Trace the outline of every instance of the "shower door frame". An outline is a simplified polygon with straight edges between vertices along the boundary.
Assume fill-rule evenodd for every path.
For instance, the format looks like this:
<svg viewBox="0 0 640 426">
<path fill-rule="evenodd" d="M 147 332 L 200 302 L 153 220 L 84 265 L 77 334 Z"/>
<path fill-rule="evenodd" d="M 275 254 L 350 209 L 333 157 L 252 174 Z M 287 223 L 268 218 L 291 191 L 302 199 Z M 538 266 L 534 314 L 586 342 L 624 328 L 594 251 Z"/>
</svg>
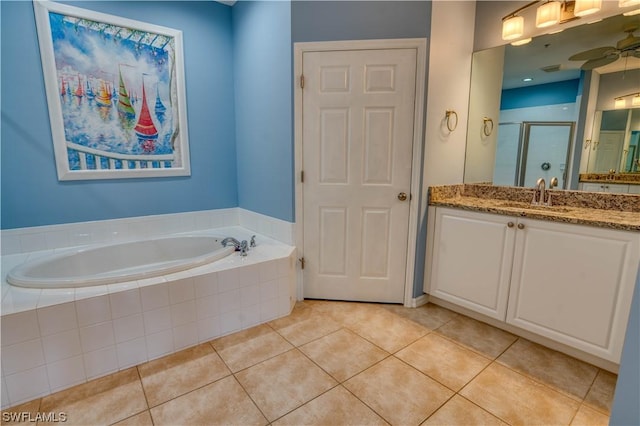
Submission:
<svg viewBox="0 0 640 426">
<path fill-rule="evenodd" d="M 569 134 L 565 160 L 565 167 L 562 178 L 562 189 L 566 189 L 569 164 L 575 131 L 575 122 L 569 121 L 522 121 L 521 126 L 518 156 L 518 160 L 516 166 L 516 186 L 524 186 L 526 171 L 526 164 L 528 153 L 530 139 L 531 127 L 536 125 L 545 126 L 556 126 L 569 127 Z M 517 124 L 515 123 L 504 123 L 506 124 Z"/>
</svg>

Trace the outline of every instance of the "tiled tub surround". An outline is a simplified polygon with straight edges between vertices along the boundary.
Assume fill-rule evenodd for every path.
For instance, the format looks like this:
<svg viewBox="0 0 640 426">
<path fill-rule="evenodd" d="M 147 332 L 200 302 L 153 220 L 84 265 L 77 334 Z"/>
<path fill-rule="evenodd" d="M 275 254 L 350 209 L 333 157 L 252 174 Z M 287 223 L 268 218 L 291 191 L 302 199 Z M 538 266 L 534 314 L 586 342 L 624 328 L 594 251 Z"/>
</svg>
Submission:
<svg viewBox="0 0 640 426">
<path fill-rule="evenodd" d="M 32 257 L 54 252 L 50 250 L 2 255 L 2 315 L 1 319 L 2 385 L 1 391 L 3 408 L 55 392 L 183 349 L 221 336 L 257 325 L 289 314 L 295 300 L 295 248 L 257 233 L 257 246 L 244 258 L 235 253 L 214 263 L 167 275 L 143 280 L 73 289 L 24 289 L 7 285 L 5 277 L 10 268 Z M 154 217 L 164 223 L 174 223 L 173 229 L 188 224 L 237 223 L 239 214 L 233 211 L 212 212 L 208 220 L 195 221 L 182 215 L 175 215 L 167 221 Z M 249 239 L 255 232 L 239 226 L 225 226 L 199 232 L 203 234 Z M 272 229 L 280 226 L 250 213 L 245 218 L 256 219 Z M 124 228 L 144 224 L 144 220 L 132 219 Z M 98 223 L 96 228 L 113 226 L 113 224 Z"/>
<path fill-rule="evenodd" d="M 548 208 L 543 206 L 534 209 L 530 208 L 535 189 L 486 185 L 482 184 L 461 184 L 459 185 L 435 186 L 429 188 L 429 204 L 435 206 L 444 206 L 469 210 L 569 223 L 588 225 L 623 230 L 640 231 L 640 195 L 630 194 L 611 194 L 580 191 L 550 190 L 552 207 Z"/>
</svg>

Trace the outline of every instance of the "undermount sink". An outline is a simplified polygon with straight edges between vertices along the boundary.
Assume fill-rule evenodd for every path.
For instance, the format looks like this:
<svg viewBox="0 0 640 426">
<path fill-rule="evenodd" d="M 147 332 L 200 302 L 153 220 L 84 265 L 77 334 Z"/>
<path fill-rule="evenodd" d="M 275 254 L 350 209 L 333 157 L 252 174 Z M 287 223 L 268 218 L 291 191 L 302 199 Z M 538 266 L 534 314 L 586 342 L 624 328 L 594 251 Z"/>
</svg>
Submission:
<svg viewBox="0 0 640 426">
<path fill-rule="evenodd" d="M 512 208 L 526 210 L 532 210 L 565 213 L 572 211 L 569 207 L 559 206 L 550 205 L 552 206 L 540 205 L 536 205 L 528 203 L 523 202 L 511 201 L 504 201 L 496 203 L 501 207 L 508 208 Z"/>
</svg>

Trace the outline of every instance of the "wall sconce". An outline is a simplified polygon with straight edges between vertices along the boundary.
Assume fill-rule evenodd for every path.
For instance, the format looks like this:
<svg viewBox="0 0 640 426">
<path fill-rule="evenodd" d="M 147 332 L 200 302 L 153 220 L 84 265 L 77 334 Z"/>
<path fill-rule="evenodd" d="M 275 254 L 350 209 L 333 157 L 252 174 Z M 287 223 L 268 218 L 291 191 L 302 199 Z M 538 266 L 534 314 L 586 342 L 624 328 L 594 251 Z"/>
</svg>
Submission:
<svg viewBox="0 0 640 426">
<path fill-rule="evenodd" d="M 536 14 L 536 28 L 545 28 L 557 24 L 560 20 L 561 6 L 561 2 L 550 1 L 537 8 Z"/>
<path fill-rule="evenodd" d="M 582 17 L 582 16 L 586 16 L 590 14 L 598 12 L 601 8 L 602 4 L 602 0 L 576 0 L 574 7 L 574 15 Z"/>
<path fill-rule="evenodd" d="M 640 93 L 637 93 L 632 99 L 632 106 L 636 107 L 640 107 Z"/>
<path fill-rule="evenodd" d="M 621 7 L 628 7 L 633 6 L 640 5 L 640 0 L 619 0 L 618 4 L 620 8 Z"/>
<path fill-rule="evenodd" d="M 626 107 L 626 100 L 623 98 L 616 98 L 614 101 L 614 108 L 617 109 L 621 109 Z"/>
</svg>

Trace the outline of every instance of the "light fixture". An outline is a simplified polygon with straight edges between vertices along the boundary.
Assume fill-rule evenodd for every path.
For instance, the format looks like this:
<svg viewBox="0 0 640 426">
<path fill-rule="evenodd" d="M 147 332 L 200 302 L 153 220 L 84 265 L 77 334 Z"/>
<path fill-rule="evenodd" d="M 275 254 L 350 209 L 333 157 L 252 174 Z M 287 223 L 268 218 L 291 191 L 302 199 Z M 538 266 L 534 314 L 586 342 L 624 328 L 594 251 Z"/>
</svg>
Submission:
<svg viewBox="0 0 640 426">
<path fill-rule="evenodd" d="M 623 13 L 624 16 L 631 16 L 640 14 L 640 8 L 632 10 Z"/>
<path fill-rule="evenodd" d="M 617 109 L 625 108 L 627 106 L 627 102 L 626 98 L 632 97 L 631 104 L 634 108 L 640 106 L 640 92 L 636 92 L 632 93 L 626 94 L 614 98 L 614 108 Z"/>
<path fill-rule="evenodd" d="M 580 17 L 595 13 L 600 11 L 602 4 L 602 0 L 576 0 L 574 6 L 574 15 Z"/>
<path fill-rule="evenodd" d="M 549 26 L 557 24 L 560 20 L 561 8 L 561 3 L 556 1 L 549 1 L 537 8 L 536 14 L 536 28 L 545 28 Z"/>
<path fill-rule="evenodd" d="M 524 39 L 519 40 L 509 43 L 514 46 L 519 46 L 527 44 L 532 41 L 532 38 L 526 38 Z"/>
<path fill-rule="evenodd" d="M 619 0 L 618 4 L 620 8 L 621 7 L 628 7 L 633 6 L 640 5 L 640 0 Z"/>
<path fill-rule="evenodd" d="M 511 40 L 517 39 L 523 35 L 524 27 L 524 18 L 521 16 L 512 15 L 503 19 L 502 32 L 502 39 L 506 41 Z"/>
<path fill-rule="evenodd" d="M 525 77 L 527 78 L 523 78 L 522 81 L 524 82 L 528 82 L 533 81 L 533 78 L 529 77 Z"/>
</svg>

